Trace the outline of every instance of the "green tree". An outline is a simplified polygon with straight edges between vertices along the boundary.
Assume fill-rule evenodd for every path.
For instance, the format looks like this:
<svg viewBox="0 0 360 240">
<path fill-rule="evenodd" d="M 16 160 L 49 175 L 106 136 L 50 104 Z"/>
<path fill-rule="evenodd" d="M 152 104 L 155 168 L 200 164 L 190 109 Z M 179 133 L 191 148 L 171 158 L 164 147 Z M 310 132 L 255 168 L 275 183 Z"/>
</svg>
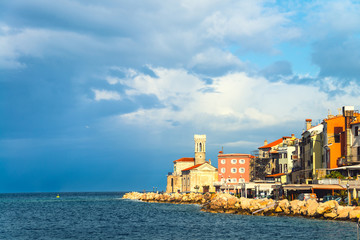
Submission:
<svg viewBox="0 0 360 240">
<path fill-rule="evenodd" d="M 339 172 L 337 171 L 333 171 L 329 174 L 325 175 L 325 178 L 337 178 L 342 179 L 346 178 Z"/>
</svg>

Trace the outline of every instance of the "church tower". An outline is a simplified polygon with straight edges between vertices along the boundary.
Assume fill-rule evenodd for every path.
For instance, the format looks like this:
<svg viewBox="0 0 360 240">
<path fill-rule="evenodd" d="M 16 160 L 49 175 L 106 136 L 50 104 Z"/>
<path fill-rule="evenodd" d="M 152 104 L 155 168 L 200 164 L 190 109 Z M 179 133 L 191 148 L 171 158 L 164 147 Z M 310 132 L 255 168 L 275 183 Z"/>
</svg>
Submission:
<svg viewBox="0 0 360 240">
<path fill-rule="evenodd" d="M 204 163 L 206 160 L 206 135 L 194 135 L 195 147 L 195 165 Z"/>
</svg>

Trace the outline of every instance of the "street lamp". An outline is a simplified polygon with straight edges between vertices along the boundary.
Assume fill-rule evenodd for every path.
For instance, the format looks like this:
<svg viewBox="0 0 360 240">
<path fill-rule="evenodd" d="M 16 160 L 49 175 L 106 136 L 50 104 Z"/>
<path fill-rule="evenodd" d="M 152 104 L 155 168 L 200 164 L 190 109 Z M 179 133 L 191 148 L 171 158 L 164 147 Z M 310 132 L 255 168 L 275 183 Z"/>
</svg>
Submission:
<svg viewBox="0 0 360 240">
<path fill-rule="evenodd" d="M 230 182 L 230 174 L 228 177 L 228 182 L 227 180 L 228 184 L 228 192 L 230 195 L 230 185 L 231 187 Z"/>
<path fill-rule="evenodd" d="M 350 199 L 349 188 L 349 184 L 348 181 L 346 185 L 347 189 L 348 201 L 348 207 L 350 204 Z"/>
</svg>

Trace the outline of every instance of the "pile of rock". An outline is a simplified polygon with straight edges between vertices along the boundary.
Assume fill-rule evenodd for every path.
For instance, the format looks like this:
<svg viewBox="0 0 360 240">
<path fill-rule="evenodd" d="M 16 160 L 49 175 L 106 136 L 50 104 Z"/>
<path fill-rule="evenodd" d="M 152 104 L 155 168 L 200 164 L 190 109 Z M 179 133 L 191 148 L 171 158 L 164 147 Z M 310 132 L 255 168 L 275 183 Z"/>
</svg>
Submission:
<svg viewBox="0 0 360 240">
<path fill-rule="evenodd" d="M 206 193 L 205 195 L 198 193 L 194 193 L 182 194 L 178 193 L 170 194 L 165 193 L 163 194 L 154 193 L 154 192 L 147 193 L 129 192 L 131 193 L 126 193 L 123 197 L 123 199 L 127 199 L 138 200 L 148 202 L 161 202 L 165 203 L 184 204 L 204 204 L 206 201 Z"/>
<path fill-rule="evenodd" d="M 334 200 L 323 203 L 319 203 L 315 200 L 309 199 L 311 200 L 303 201 L 297 200 L 289 201 L 286 199 L 278 201 L 275 201 L 271 199 L 257 199 L 237 198 L 228 194 L 215 194 L 217 195 L 203 205 L 203 210 L 211 212 L 219 212 L 232 213 L 245 214 L 268 215 L 281 215 L 300 216 L 316 218 L 336 219 L 343 220 L 357 220 L 360 216 L 360 207 L 346 206 L 340 206 L 337 201 Z"/>
<path fill-rule="evenodd" d="M 205 193 L 207 194 L 193 193 L 184 194 L 176 193 L 172 194 L 144 193 L 133 192 L 124 194 L 123 198 L 150 202 L 158 202 L 180 204 L 202 204 L 202 211 L 221 213 L 247 214 L 266 215 L 279 215 L 300 216 L 316 218 L 347 220 L 356 220 L 360 218 L 360 207 L 341 206 L 334 200 L 323 203 L 319 203 L 314 200 L 301 201 L 299 200 L 288 201 L 287 199 L 276 201 L 272 199 L 258 199 L 238 198 L 232 195 L 224 193 Z"/>
</svg>

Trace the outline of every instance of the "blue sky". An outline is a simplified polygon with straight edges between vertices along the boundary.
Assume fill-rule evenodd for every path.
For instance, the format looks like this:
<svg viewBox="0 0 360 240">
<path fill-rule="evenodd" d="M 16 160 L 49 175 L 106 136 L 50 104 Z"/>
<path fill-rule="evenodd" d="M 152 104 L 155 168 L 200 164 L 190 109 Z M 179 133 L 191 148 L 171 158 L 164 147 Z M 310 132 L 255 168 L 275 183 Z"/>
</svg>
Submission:
<svg viewBox="0 0 360 240">
<path fill-rule="evenodd" d="M 353 105 L 359 110 L 360 90 L 360 3 L 356 1 L 224 1 L 217 0 L 197 1 L 184 0 L 180 1 L 88 1 L 4 0 L 0 5 L 0 192 L 83 191 L 113 191 L 165 189 L 167 172 L 172 171 L 172 161 L 182 157 L 193 157 L 193 134 L 207 134 L 207 158 L 216 163 L 217 153 L 223 145 L 225 152 L 249 153 L 261 145 L 265 139 L 272 141 L 292 133 L 300 138 L 306 117 L 318 121 L 326 117 L 329 110 L 335 114 L 342 105 Z"/>
</svg>

